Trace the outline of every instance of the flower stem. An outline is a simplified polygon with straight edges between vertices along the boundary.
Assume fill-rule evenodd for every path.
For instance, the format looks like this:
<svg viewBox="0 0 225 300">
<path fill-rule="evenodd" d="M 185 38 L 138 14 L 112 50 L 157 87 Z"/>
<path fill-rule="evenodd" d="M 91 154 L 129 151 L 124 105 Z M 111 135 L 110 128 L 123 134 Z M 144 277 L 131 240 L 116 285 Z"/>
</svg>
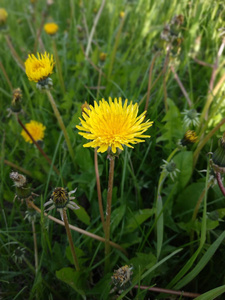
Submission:
<svg viewBox="0 0 225 300">
<path fill-rule="evenodd" d="M 216 125 L 214 129 L 213 129 L 206 135 L 204 139 L 202 139 L 200 143 L 198 145 L 193 155 L 193 160 L 194 168 L 197 162 L 198 158 L 198 157 L 202 148 L 203 148 L 208 141 L 214 134 L 225 122 L 225 118 L 221 120 L 221 122 Z"/>
<path fill-rule="evenodd" d="M 69 228 L 72 230 L 80 233 L 91 238 L 105 243 L 105 238 L 104 238 L 92 233 L 77 227 L 70 224 L 69 223 Z M 48 213 L 44 213 L 45 216 L 49 219 L 60 225 L 65 226 L 64 222 L 52 216 L 47 214 Z M 109 242 L 111 246 L 119 250 L 125 254 L 127 257 L 128 255 L 128 254 L 126 250 L 119 245 L 111 241 Z M 30 207 L 34 208 L 37 212 L 41 214 L 41 209 L 36 206 L 31 200 L 29 203 Z"/>
<path fill-rule="evenodd" d="M 36 222 L 32 221 L 32 228 L 33 236 L 34 246 L 34 250 L 35 266 L 35 271 L 37 275 L 38 269 L 38 256 L 37 241 L 36 232 L 35 223 Z"/>
<path fill-rule="evenodd" d="M 177 295 L 185 297 L 194 298 L 198 297 L 199 295 L 200 297 L 200 294 L 187 292 L 182 291 L 178 291 L 167 289 L 155 287 L 142 286 L 136 285 L 135 284 L 134 288 L 143 290 L 147 290 L 155 292 L 164 293 L 173 295 Z"/>
<path fill-rule="evenodd" d="M 25 71 L 24 64 L 24 63 L 19 56 L 14 48 L 10 39 L 9 35 L 5 35 L 5 38 L 8 46 L 10 50 L 13 57 L 17 63 L 20 68 L 24 71 Z"/>
<path fill-rule="evenodd" d="M 61 116 L 57 107 L 54 99 L 50 91 L 48 89 L 47 92 L 48 98 L 51 104 L 53 110 L 58 122 L 60 127 L 63 132 L 67 145 L 70 155 L 74 164 L 75 164 L 75 158 L 71 143 L 68 135 L 64 124 Z"/>
<path fill-rule="evenodd" d="M 106 0 L 102 0 L 102 2 L 99 10 L 94 20 L 93 24 L 88 40 L 87 47 L 85 52 L 86 56 L 89 56 L 89 52 L 90 52 L 91 45 L 95 31 L 97 25 L 103 10 Z"/>
<path fill-rule="evenodd" d="M 113 186 L 114 170 L 115 162 L 115 158 L 111 156 L 109 157 L 110 161 L 109 178 L 108 184 L 107 201 L 106 215 L 105 230 L 105 270 L 106 272 L 109 271 L 109 267 L 110 259 L 109 261 L 110 245 L 109 241 L 110 239 L 110 228 L 111 210 L 112 196 Z"/>
<path fill-rule="evenodd" d="M 57 49 L 55 40 L 56 39 L 52 38 L 52 42 L 54 54 L 56 62 L 56 66 L 59 80 L 61 88 L 63 94 L 65 94 L 65 86 L 62 74 L 62 71 L 59 58 Z"/>
<path fill-rule="evenodd" d="M 221 174 L 222 173 L 216 172 L 216 177 L 218 185 L 220 189 L 224 196 L 225 196 L 225 188 L 222 181 Z"/>
<path fill-rule="evenodd" d="M 39 151 L 50 165 L 52 165 L 52 161 L 51 160 L 39 145 L 34 139 L 33 137 L 27 129 L 23 124 L 19 117 L 17 115 L 17 120 L 20 125 L 30 138 Z M 53 168 L 58 175 L 60 174 L 59 170 L 53 165 Z"/>
<path fill-rule="evenodd" d="M 143 110 L 147 111 L 149 102 L 150 102 L 150 93 L 152 86 L 152 74 L 154 65 L 157 58 L 160 54 L 160 52 L 157 52 L 153 58 L 151 64 L 149 71 L 149 76 L 148 85 L 147 96 L 146 98 L 145 109 Z"/>
<path fill-rule="evenodd" d="M 110 60 L 110 65 L 109 65 L 107 77 L 109 81 L 111 75 L 115 59 L 117 50 L 119 43 L 120 36 L 122 31 L 125 19 L 125 18 L 126 17 L 122 18 L 118 31 L 116 36 L 114 45 L 111 56 L 109 62 Z"/>
<path fill-rule="evenodd" d="M 99 210 L 101 218 L 102 225 L 103 227 L 104 232 L 105 230 L 105 222 L 103 208 L 102 201 L 101 188 L 99 175 L 98 164 L 97 148 L 95 148 L 95 153 L 94 157 L 95 169 L 96 178 L 97 190 L 98 198 Z"/>
<path fill-rule="evenodd" d="M 3 65 L 1 61 L 0 62 L 0 67 L 8 84 L 11 90 L 12 91 L 13 91 L 13 87 L 11 82 L 9 78 Z"/>
<path fill-rule="evenodd" d="M 29 171 L 11 162 L 7 160 L 3 159 L 4 158 L 0 156 L 0 160 L 2 160 L 4 164 L 5 164 L 17 170 L 18 170 L 23 173 L 31 177 L 32 177 L 32 173 Z"/>
<path fill-rule="evenodd" d="M 74 263 L 75 268 L 78 272 L 80 270 L 77 257 L 75 251 L 74 244 L 73 244 L 71 232 L 69 226 L 67 215 L 67 213 L 65 209 L 63 209 L 63 218 L 66 230 L 66 231 L 68 238 L 71 251 Z"/>
</svg>

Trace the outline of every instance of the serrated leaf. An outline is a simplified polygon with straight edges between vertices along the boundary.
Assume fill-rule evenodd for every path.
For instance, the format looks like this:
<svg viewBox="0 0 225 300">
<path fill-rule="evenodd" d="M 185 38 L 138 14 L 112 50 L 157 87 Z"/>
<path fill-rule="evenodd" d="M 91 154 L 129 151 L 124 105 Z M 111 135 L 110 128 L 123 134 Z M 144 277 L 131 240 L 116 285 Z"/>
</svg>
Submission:
<svg viewBox="0 0 225 300">
<path fill-rule="evenodd" d="M 176 201 L 174 205 L 173 212 L 174 215 L 182 215 L 182 221 L 188 221 L 192 218 L 193 211 L 200 196 L 205 187 L 205 183 L 203 182 L 199 182 L 197 183 L 193 183 L 187 187 L 181 192 L 180 192 Z"/>
<path fill-rule="evenodd" d="M 172 149 L 173 145 L 175 144 L 174 141 L 178 140 L 182 135 L 182 126 L 180 116 L 180 112 L 179 110 L 171 99 L 167 99 L 168 106 L 168 110 L 165 116 L 162 121 L 162 122 L 166 122 L 166 123 L 162 129 L 162 133 L 160 137 L 156 140 L 157 143 L 161 141 L 167 141 L 166 147 Z"/>
<path fill-rule="evenodd" d="M 66 283 L 75 290 L 81 295 L 84 296 L 85 294 L 84 289 L 85 291 L 84 281 L 85 283 L 83 276 L 84 274 L 81 272 L 71 268 L 67 267 L 68 268 L 62 268 L 61 270 L 57 271 L 56 272 L 56 277 L 62 281 Z"/>
<path fill-rule="evenodd" d="M 190 179 L 192 175 L 193 163 L 193 152 L 189 151 L 181 151 L 183 152 L 179 152 L 173 159 L 176 164 L 176 168 L 180 170 L 180 171 L 177 176 L 178 186 L 178 190 L 184 188 Z"/>
<path fill-rule="evenodd" d="M 78 259 L 79 264 L 80 268 L 88 259 L 87 256 L 85 259 L 85 254 L 83 250 L 79 248 L 75 247 L 75 252 Z M 70 246 L 69 245 L 66 249 L 66 256 L 68 260 L 69 260 L 71 264 L 75 264 L 74 263 L 72 255 Z"/>
</svg>

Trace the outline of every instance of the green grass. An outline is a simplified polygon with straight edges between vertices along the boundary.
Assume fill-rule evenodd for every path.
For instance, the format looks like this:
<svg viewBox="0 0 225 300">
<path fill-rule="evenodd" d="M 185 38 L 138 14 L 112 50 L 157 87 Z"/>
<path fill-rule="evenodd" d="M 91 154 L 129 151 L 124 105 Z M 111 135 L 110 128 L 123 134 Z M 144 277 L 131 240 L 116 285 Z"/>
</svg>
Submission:
<svg viewBox="0 0 225 300">
<path fill-rule="evenodd" d="M 212 89 L 210 92 L 211 67 L 201 65 L 197 60 L 213 65 L 222 43 L 221 29 L 224 25 L 225 9 L 223 1 L 189 0 L 177 1 L 141 0 L 107 1 L 97 24 L 87 60 L 85 53 L 94 21 L 102 1 L 61 1 L 57 0 L 47 9 L 45 0 L 38 0 L 33 6 L 29 1 L 3 0 L 0 5 L 8 11 L 7 28 L 0 31 L 0 84 L 1 125 L 0 130 L 0 170 L 1 174 L 0 187 L 0 276 L 0 299 L 112 299 L 118 291 L 110 294 L 113 271 L 125 265 L 133 265 L 131 282 L 124 286 L 118 299 L 168 299 L 169 294 L 140 290 L 134 285 L 164 288 L 202 294 L 196 299 L 224 299 L 224 225 L 225 207 L 224 198 L 217 184 L 212 184 L 204 194 L 211 173 L 208 152 L 215 151 L 225 128 L 224 124 L 212 131 L 224 118 L 225 109 L 223 80 L 224 70 L 224 53 L 219 57 Z M 96 100 L 121 97 L 139 104 L 139 114 L 144 111 L 147 95 L 149 99 L 147 117 L 155 123 L 146 133 L 152 136 L 143 143 L 135 145 L 134 149 L 126 148 L 115 161 L 114 185 L 112 197 L 111 240 L 126 251 L 111 247 L 109 272 L 104 271 L 105 258 L 104 243 L 94 238 L 72 230 L 72 236 L 81 271 L 75 271 L 72 256 L 64 227 L 37 213 L 35 225 L 37 236 L 38 268 L 35 273 L 34 244 L 32 226 L 25 217 L 26 201 L 14 200 L 15 188 L 9 176 L 10 172 L 17 171 L 26 176 L 34 192 L 39 195 L 33 203 L 43 211 L 43 205 L 50 197 L 55 187 L 65 186 L 70 191 L 76 188 L 76 203 L 82 208 L 73 212 L 68 210 L 70 224 L 103 238 L 104 234 L 100 218 L 94 164 L 94 149 L 82 147 L 86 141 L 78 133 L 77 126 L 81 115 L 81 106 L 86 100 L 90 105 Z M 37 52 L 42 52 L 42 44 L 47 52 L 54 54 L 53 38 L 56 45 L 66 92 L 64 93 L 57 67 L 51 77 L 54 85 L 51 91 L 66 128 L 75 157 L 73 162 L 63 134 L 45 92 L 38 91 L 34 83 L 29 81 L 25 73 L 18 64 L 7 43 L 6 36 L 10 38 L 11 44 L 23 63 L 34 50 L 37 39 Z M 32 120 L 43 123 L 46 129 L 42 148 L 53 163 L 49 165 L 34 145 L 26 143 L 21 135 L 21 128 L 14 115 L 7 117 L 12 98 L 11 84 L 14 89 L 19 87 L 23 92 L 22 106 L 24 112 L 18 116 L 24 124 Z M 199 113 L 200 125 L 185 127 L 183 111 L 190 109 L 188 102 L 174 77 L 172 65 L 188 95 L 194 109 Z M 98 161 L 104 212 L 106 207 L 109 166 L 106 154 L 98 154 Z M 182 14 L 184 18 L 182 26 L 170 25 L 174 38 L 171 50 L 167 60 L 168 43 L 162 40 L 160 36 L 165 24 L 169 24 L 175 16 Z M 54 21 L 60 26 L 56 37 L 50 37 L 42 30 L 40 36 L 41 42 L 36 38 L 46 11 L 46 21 Z M 188 129 L 195 130 L 199 136 L 197 142 L 176 151 L 178 140 L 182 139 Z M 168 172 L 161 176 L 163 159 L 173 161 L 179 170 L 172 181 Z M 48 213 L 60 220 L 60 214 L 54 210 Z M 105 61 L 100 61 L 99 55 L 102 51 L 107 54 Z M 149 68 L 151 68 L 151 88 L 148 94 Z M 25 249 L 23 255 L 18 253 L 18 247 Z M 125 11 L 125 18 L 121 20 L 119 13 Z M 206 103 L 210 103 L 207 115 L 205 111 Z M 175 299 L 189 299 L 183 295 Z M 53 165 L 60 171 L 58 175 L 54 170 Z M 20 257 L 15 261 L 15 254 Z M 201 199 L 200 207 L 196 206 Z"/>
</svg>

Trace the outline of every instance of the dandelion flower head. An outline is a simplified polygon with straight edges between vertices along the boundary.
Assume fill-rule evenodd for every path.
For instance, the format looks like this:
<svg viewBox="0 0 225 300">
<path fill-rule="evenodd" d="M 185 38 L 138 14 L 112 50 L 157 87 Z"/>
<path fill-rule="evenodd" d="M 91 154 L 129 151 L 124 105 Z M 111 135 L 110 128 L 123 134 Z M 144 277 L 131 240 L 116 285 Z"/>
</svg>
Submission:
<svg viewBox="0 0 225 300">
<path fill-rule="evenodd" d="M 138 112 L 138 105 L 137 103 L 133 105 L 131 101 L 129 105 L 127 100 L 122 105 L 122 99 L 115 98 L 113 102 L 110 97 L 108 102 L 103 99 L 98 104 L 95 100 L 94 107 L 90 104 L 90 109 L 84 109 L 85 111 L 82 115 L 85 120 L 80 119 L 82 126 L 75 126 L 80 130 L 79 134 L 91 141 L 84 145 L 84 147 L 91 147 L 95 148 L 98 147 L 98 152 L 104 153 L 109 147 L 115 154 L 118 148 L 123 150 L 123 145 L 133 148 L 132 144 L 136 144 L 144 141 L 143 138 L 149 138 L 149 135 L 142 135 L 153 123 L 148 120 L 144 122 L 146 111 L 139 116 L 137 116 Z"/>
<path fill-rule="evenodd" d="M 0 24 L 4 24 L 5 23 L 8 16 L 8 15 L 7 11 L 3 8 L 0 8 Z"/>
<path fill-rule="evenodd" d="M 58 26 L 56 23 L 52 22 L 53 23 L 47 23 L 44 25 L 44 29 L 47 34 L 52 35 L 56 34 L 56 31 L 57 33 L 59 27 Z"/>
<path fill-rule="evenodd" d="M 30 123 L 25 124 L 25 126 L 28 131 L 31 135 L 35 141 L 42 141 L 44 137 L 44 132 L 46 128 L 43 124 L 33 120 L 31 120 Z M 22 130 L 21 134 L 25 140 L 25 141 L 30 143 L 32 144 L 33 142 L 26 132 L 25 130 Z"/>
<path fill-rule="evenodd" d="M 53 68 L 55 63 L 53 59 L 53 55 L 50 56 L 50 54 L 46 52 L 42 54 L 37 53 L 37 57 L 33 54 L 29 55 L 26 61 L 25 62 L 25 70 L 29 80 L 31 81 L 38 82 L 42 81 L 49 77 L 49 75 L 53 73 Z"/>
</svg>

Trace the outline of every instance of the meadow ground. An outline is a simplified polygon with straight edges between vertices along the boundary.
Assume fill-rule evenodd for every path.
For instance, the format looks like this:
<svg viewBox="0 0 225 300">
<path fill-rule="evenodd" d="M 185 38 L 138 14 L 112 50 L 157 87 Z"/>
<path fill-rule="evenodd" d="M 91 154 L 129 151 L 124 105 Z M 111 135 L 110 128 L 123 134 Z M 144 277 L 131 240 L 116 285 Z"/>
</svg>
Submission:
<svg viewBox="0 0 225 300">
<path fill-rule="evenodd" d="M 0 204 L 1 208 L 0 227 L 0 299 L 193 299 L 203 300 L 224 299 L 225 291 L 224 250 L 225 189 L 223 185 L 223 175 L 225 171 L 225 114 L 224 89 L 225 1 L 195 0 L 101 0 L 45 0 L 1 0 L 0 5 L 0 102 L 1 108 L 0 147 Z"/>
</svg>

